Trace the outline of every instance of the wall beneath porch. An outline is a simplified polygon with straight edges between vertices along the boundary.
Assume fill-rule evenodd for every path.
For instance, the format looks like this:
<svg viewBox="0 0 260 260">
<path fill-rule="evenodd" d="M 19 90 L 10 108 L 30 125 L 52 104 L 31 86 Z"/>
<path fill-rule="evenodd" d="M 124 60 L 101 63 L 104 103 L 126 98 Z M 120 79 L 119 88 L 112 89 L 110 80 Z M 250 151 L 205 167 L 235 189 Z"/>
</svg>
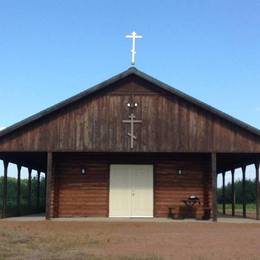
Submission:
<svg viewBox="0 0 260 260">
<path fill-rule="evenodd" d="M 197 196 L 204 207 L 211 207 L 212 196 L 211 187 L 210 160 L 209 158 L 197 156 L 183 156 L 181 157 L 173 158 L 169 160 L 160 160 L 155 165 L 155 184 L 154 188 L 155 212 L 155 217 L 167 217 L 169 205 L 176 207 L 184 205 L 182 201 L 192 195 Z M 177 174 L 179 170 L 183 171 L 181 175 Z"/>
<path fill-rule="evenodd" d="M 182 200 L 191 195 L 195 195 L 199 197 L 204 206 L 211 206 L 211 190 L 210 157 L 208 154 L 150 154 L 146 153 L 134 154 L 98 154 L 76 153 L 54 153 L 54 169 L 52 190 L 51 217 L 77 217 L 82 216 L 86 217 L 97 216 L 104 217 L 108 216 L 109 210 L 109 165 L 117 163 L 126 164 L 154 164 L 154 217 L 168 217 L 168 207 L 174 204 L 182 204 Z M 81 175 L 81 168 L 87 169 L 87 175 Z M 178 176 L 178 169 L 181 169 L 183 174 Z"/>
<path fill-rule="evenodd" d="M 105 160 L 101 158 L 93 158 L 83 154 L 62 154 L 55 156 L 54 163 L 54 202 L 53 217 L 65 217 L 88 216 L 107 216 L 108 212 L 109 170 L 109 166 Z M 85 176 L 81 174 L 81 168 L 85 168 L 87 172 Z"/>
</svg>

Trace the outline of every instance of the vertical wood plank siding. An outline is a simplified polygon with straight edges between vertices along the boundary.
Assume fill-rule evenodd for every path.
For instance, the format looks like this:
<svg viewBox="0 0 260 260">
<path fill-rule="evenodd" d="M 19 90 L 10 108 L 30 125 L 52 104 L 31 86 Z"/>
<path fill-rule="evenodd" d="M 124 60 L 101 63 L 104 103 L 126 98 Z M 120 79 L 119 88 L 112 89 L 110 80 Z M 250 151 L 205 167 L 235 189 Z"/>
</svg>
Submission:
<svg viewBox="0 0 260 260">
<path fill-rule="evenodd" d="M 195 195 L 199 197 L 204 206 L 211 206 L 211 197 L 210 158 L 205 156 L 181 155 L 175 156 L 171 159 L 168 155 L 161 156 L 150 155 L 136 155 L 132 156 L 126 155 L 107 155 L 97 156 L 99 155 L 75 154 L 69 153 L 67 154 L 60 154 L 55 157 L 55 180 L 53 212 L 53 217 L 86 216 L 108 216 L 109 206 L 109 167 L 110 163 L 137 163 L 154 164 L 154 183 L 154 208 L 156 217 L 167 217 L 168 211 L 168 206 L 174 204 L 182 204 L 181 201 L 191 195 Z M 183 170 L 183 175 L 178 177 L 177 173 L 178 168 Z M 81 168 L 87 169 L 87 175 L 81 175 Z"/>
<path fill-rule="evenodd" d="M 178 97 L 162 91 L 155 86 L 141 79 L 132 76 L 117 83 L 103 91 L 77 102 L 23 128 L 5 137 L 0 139 L 0 151 L 74 151 L 97 152 L 210 152 L 260 152 L 260 141 L 259 137 L 221 118 Z M 128 126 L 121 121 L 128 118 L 129 112 L 127 105 L 133 94 L 133 101 L 138 103 L 138 107 L 133 110 L 137 118 L 144 122 L 135 126 L 135 133 L 137 137 L 133 149 L 130 148 L 129 138 L 127 138 Z"/>
</svg>

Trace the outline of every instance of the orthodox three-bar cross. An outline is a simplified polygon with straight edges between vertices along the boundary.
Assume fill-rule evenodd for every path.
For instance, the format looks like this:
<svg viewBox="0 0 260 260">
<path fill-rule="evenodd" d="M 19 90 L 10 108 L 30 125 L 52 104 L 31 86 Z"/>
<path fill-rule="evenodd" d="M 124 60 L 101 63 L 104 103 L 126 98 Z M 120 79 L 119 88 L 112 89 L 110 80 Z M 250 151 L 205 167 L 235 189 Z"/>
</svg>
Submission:
<svg viewBox="0 0 260 260">
<path fill-rule="evenodd" d="M 142 120 L 136 120 L 134 115 L 132 112 L 129 117 L 129 120 L 124 120 L 121 122 L 126 123 L 130 123 L 130 133 L 128 133 L 128 135 L 130 138 L 130 145 L 131 149 L 133 149 L 134 141 L 134 140 L 138 139 L 137 138 L 134 133 L 134 124 L 137 123 L 142 123 Z"/>
<path fill-rule="evenodd" d="M 126 35 L 126 38 L 132 38 L 132 47 L 131 54 L 132 52 L 131 64 L 134 65 L 135 63 L 136 47 L 136 39 L 144 37 L 140 35 L 139 34 L 138 36 L 136 32 L 132 32 L 132 34 L 128 35 Z"/>
</svg>

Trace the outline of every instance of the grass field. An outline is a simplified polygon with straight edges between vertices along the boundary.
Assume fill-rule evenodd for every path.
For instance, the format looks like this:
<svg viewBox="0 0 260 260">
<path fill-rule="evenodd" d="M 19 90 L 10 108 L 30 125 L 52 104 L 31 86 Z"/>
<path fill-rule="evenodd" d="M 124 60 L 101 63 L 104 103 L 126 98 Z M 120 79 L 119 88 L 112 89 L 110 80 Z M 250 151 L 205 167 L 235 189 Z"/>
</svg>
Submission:
<svg viewBox="0 0 260 260">
<path fill-rule="evenodd" d="M 254 218 L 256 217 L 256 205 L 252 203 L 246 205 L 246 209 L 247 217 Z M 235 215 L 238 216 L 242 216 L 243 214 L 243 208 L 242 204 L 236 204 L 235 207 Z M 226 204 L 226 214 L 231 215 L 232 213 L 232 204 Z M 222 213 L 222 204 L 218 204 L 218 209 L 219 213 Z"/>
<path fill-rule="evenodd" d="M 145 222 L 71 222 L 55 222 L 51 221 L 33 222 L 26 222 L 6 221 L 2 220 L 0 223 L 0 259 L 42 259 L 46 260 L 51 259 L 84 259 L 91 260 L 104 259 L 109 260 L 113 259 L 124 260 L 148 260 L 171 259 L 175 260 L 182 259 L 189 260 L 224 259 L 260 259 L 260 224 L 235 224 L 204 222 L 151 223 Z"/>
<path fill-rule="evenodd" d="M 253 203 L 249 203 L 251 204 L 247 204 L 246 207 L 248 212 L 254 212 L 256 209 L 256 205 Z M 243 206 L 242 204 L 236 204 L 235 207 L 238 210 L 242 210 Z M 232 208 L 232 204 L 226 204 L 226 209 L 231 210 Z M 221 210 L 222 210 L 222 204 L 218 204 L 218 209 Z"/>
</svg>

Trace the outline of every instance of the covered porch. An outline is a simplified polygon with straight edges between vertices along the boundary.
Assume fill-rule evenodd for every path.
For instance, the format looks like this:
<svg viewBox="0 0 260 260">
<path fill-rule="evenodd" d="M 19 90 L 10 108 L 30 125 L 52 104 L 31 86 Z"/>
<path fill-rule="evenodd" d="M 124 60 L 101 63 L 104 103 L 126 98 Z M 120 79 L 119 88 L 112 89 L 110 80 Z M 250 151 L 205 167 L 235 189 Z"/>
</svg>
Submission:
<svg viewBox="0 0 260 260">
<path fill-rule="evenodd" d="M 221 186 L 222 190 L 221 195 L 222 207 L 219 207 L 218 211 L 220 216 L 227 217 L 255 218 L 256 220 L 260 219 L 259 205 L 260 203 L 260 189 L 259 178 L 260 156 L 259 154 L 242 154 L 238 153 L 234 154 L 223 153 L 218 155 L 218 174 L 219 180 L 223 182 Z M 247 204 L 248 204 L 246 191 L 247 189 L 246 185 L 248 177 L 256 183 L 254 188 L 255 192 L 255 207 L 253 206 L 247 213 Z M 242 208 L 236 208 L 237 200 L 236 196 L 238 187 L 236 187 L 235 182 L 238 178 L 237 178 L 240 174 L 240 179 L 242 183 L 242 187 L 241 192 L 242 193 L 241 200 Z M 230 176 L 231 196 L 231 202 L 229 198 L 231 208 L 228 207 L 227 202 L 227 194 L 226 190 L 227 186 L 227 180 Z"/>
<path fill-rule="evenodd" d="M 47 153 L 42 152 L 0 152 L 0 167 L 1 171 L 0 176 L 0 218 L 5 218 L 9 217 L 22 216 L 39 213 L 45 213 L 46 195 L 47 157 Z"/>
<path fill-rule="evenodd" d="M 242 168 L 243 198 L 243 218 L 247 218 L 246 183 L 248 165 L 254 165 L 255 173 L 256 207 L 255 218 L 259 220 L 260 189 L 259 178 L 259 161 L 260 155 L 253 153 L 194 153 L 133 153 L 129 154 L 105 153 L 82 153 L 22 152 L 1 152 L 0 155 L 3 165 L 1 192 L 2 196 L 1 201 L 1 217 L 4 218 L 12 216 L 18 216 L 41 212 L 45 211 L 45 215 L 47 219 L 55 216 L 55 209 L 50 206 L 55 204 L 52 184 L 56 174 L 54 165 L 58 160 L 67 161 L 73 155 L 74 160 L 88 160 L 92 166 L 88 168 L 92 173 L 93 179 L 96 169 L 93 165 L 94 160 L 98 164 L 101 162 L 107 170 L 104 176 L 108 177 L 107 188 L 103 193 L 109 195 L 109 164 L 114 163 L 150 163 L 164 170 L 160 175 L 165 179 L 159 179 L 155 176 L 155 183 L 164 181 L 164 191 L 162 194 L 162 186 L 159 188 L 155 186 L 155 206 L 156 211 L 153 217 L 164 217 L 167 206 L 173 203 L 182 203 L 181 201 L 189 195 L 197 194 L 190 191 L 182 193 L 178 193 L 176 187 L 173 187 L 170 192 L 166 192 L 169 188 L 167 181 L 170 183 L 182 178 L 185 182 L 185 175 L 189 177 L 198 165 L 206 164 L 209 170 L 209 178 L 210 182 L 207 191 L 204 187 L 204 193 L 200 200 L 205 201 L 205 190 L 209 199 L 208 205 L 211 209 L 213 220 L 217 220 L 218 216 L 217 197 L 217 175 L 223 175 L 223 205 L 221 214 L 227 215 L 225 199 L 226 176 L 226 172 L 231 171 L 232 177 L 232 195 L 233 195 L 231 216 L 236 217 L 235 185 L 236 169 Z M 16 203 L 11 210 L 8 204 L 8 181 L 10 164 L 16 164 Z M 22 167 L 26 167 L 28 172 L 27 187 L 27 207 L 21 206 L 21 171 Z M 35 175 L 36 185 L 35 190 L 32 186 L 32 175 L 33 169 L 37 174 Z M 104 204 L 104 216 L 108 217 L 108 204 Z M 77 170 L 85 167 L 85 163 L 81 163 L 75 168 Z M 40 189 L 45 189 L 44 197 L 41 197 Z M 178 176 L 178 171 L 182 169 L 184 176 Z M 160 199 L 165 197 L 168 193 L 169 197 L 160 202 Z M 206 185 L 202 181 L 201 186 Z M 185 189 L 186 185 L 181 187 Z M 176 197 L 174 194 L 180 194 Z M 95 160 L 99 157 L 99 161 Z M 46 212 L 44 206 L 46 204 Z"/>
</svg>

